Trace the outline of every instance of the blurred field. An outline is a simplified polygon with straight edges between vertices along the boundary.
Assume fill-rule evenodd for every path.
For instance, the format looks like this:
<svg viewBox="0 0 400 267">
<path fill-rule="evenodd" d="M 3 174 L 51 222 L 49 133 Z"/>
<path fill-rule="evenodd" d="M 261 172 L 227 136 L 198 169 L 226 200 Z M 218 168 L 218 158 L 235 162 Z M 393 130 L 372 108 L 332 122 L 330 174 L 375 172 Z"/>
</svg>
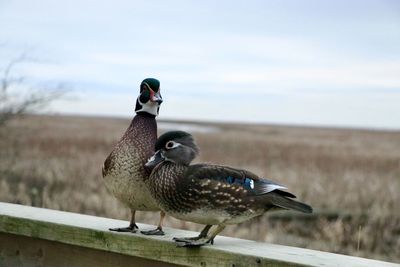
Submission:
<svg viewBox="0 0 400 267">
<path fill-rule="evenodd" d="M 188 127 L 209 126 L 214 131 L 198 131 L 193 133 L 201 149 L 201 156 L 197 161 L 219 163 L 247 169 L 288 186 L 299 199 L 312 205 L 317 211 L 308 217 L 294 212 L 271 213 L 237 226 L 229 226 L 222 234 L 244 238 L 392 261 L 400 262 L 400 132 L 393 132 L 322 128 L 227 124 L 196 124 Z M 0 201 L 36 206 L 129 220 L 129 211 L 109 194 L 104 187 L 101 176 L 102 163 L 129 124 L 128 119 L 46 116 L 27 116 L 21 119 L 11 121 L 9 125 L 0 129 Z M 170 217 L 166 220 L 166 226 L 197 230 L 202 226 L 176 220 Z M 137 212 L 137 221 L 154 224 L 158 221 L 158 213 Z M 173 126 L 184 124 L 176 122 Z"/>
</svg>

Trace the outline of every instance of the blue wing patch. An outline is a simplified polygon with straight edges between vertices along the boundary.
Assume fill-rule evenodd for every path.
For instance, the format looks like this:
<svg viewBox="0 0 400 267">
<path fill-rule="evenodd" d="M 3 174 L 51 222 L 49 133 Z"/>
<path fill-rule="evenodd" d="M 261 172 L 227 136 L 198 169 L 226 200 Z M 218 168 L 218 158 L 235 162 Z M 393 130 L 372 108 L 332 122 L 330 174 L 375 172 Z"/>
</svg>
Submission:
<svg viewBox="0 0 400 267">
<path fill-rule="evenodd" d="M 252 189 L 254 188 L 254 180 L 253 180 L 249 178 L 245 178 L 244 181 L 244 187 L 246 187 Z"/>
<path fill-rule="evenodd" d="M 232 184 L 237 184 L 242 186 L 246 188 L 247 189 L 254 189 L 254 180 L 250 178 L 240 179 L 235 179 L 234 177 L 230 176 L 229 175 L 226 179 L 227 183 Z"/>
</svg>

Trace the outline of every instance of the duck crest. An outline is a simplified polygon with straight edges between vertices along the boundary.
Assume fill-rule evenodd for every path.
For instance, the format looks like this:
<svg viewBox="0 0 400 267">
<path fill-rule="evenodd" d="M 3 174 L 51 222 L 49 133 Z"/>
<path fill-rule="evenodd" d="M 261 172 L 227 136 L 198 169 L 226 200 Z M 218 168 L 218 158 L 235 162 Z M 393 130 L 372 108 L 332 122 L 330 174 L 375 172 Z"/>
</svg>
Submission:
<svg viewBox="0 0 400 267">
<path fill-rule="evenodd" d="M 156 79 L 152 78 L 148 78 L 143 80 L 140 86 L 140 94 L 136 102 L 135 112 L 138 114 L 142 114 L 152 116 L 158 116 L 160 104 L 163 102 L 160 92 L 160 82 Z"/>
</svg>

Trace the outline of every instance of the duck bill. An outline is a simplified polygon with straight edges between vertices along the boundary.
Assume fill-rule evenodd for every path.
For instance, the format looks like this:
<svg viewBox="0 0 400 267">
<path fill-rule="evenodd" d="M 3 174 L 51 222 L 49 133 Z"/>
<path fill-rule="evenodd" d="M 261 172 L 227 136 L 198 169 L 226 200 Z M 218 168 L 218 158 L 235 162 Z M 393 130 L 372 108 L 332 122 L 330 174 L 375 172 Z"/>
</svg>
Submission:
<svg viewBox="0 0 400 267">
<path fill-rule="evenodd" d="M 163 101 L 162 96 L 161 98 L 160 90 L 156 93 L 152 90 L 150 90 L 150 101 L 154 102 L 158 102 L 156 103 L 161 104 Z"/>
<path fill-rule="evenodd" d="M 157 166 L 159 164 L 165 160 L 161 152 L 161 150 L 158 150 L 148 161 L 145 165 L 146 168 L 151 170 Z"/>
</svg>

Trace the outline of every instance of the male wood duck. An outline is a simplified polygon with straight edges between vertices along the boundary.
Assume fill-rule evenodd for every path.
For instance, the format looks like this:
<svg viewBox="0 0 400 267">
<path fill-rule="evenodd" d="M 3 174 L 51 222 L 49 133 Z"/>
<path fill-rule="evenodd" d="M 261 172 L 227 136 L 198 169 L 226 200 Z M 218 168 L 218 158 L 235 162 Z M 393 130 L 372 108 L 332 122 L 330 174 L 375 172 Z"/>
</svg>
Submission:
<svg viewBox="0 0 400 267">
<path fill-rule="evenodd" d="M 205 164 L 190 165 L 191 161 L 197 156 L 199 150 L 192 137 L 189 133 L 182 131 L 171 131 L 160 136 L 155 147 L 155 153 L 146 164 L 146 168 L 153 169 L 150 177 L 146 182 L 152 195 L 162 210 L 179 219 L 207 225 L 198 237 L 186 238 L 174 238 L 178 246 L 194 247 L 212 243 L 216 235 L 222 231 L 227 225 L 240 223 L 262 214 L 273 209 L 289 209 L 311 214 L 312 209 L 309 205 L 293 200 L 294 195 L 286 191 L 284 186 L 258 176 L 248 171 L 224 166 Z M 215 229 L 209 233 L 210 228 L 216 224 Z"/>
<path fill-rule="evenodd" d="M 157 204 L 152 198 L 144 182 L 148 177 L 150 173 L 145 169 L 144 165 L 149 157 L 154 153 L 154 149 L 157 138 L 157 124 L 155 118 L 158 114 L 160 105 L 163 101 L 160 92 L 160 83 L 157 79 L 151 78 L 144 79 L 140 86 L 140 96 L 137 98 L 135 111 L 137 115 L 133 119 L 125 133 L 105 161 L 102 171 L 105 184 L 109 191 L 119 200 L 130 208 L 131 212 L 131 219 L 128 227 L 118 228 L 110 228 L 111 231 L 126 232 L 135 232 L 138 228 L 135 222 L 135 213 L 137 210 L 142 211 L 159 211 Z M 162 225 L 165 213 L 161 211 L 160 218 L 157 229 L 149 231 L 143 231 L 144 234 L 157 235 L 163 235 Z"/>
</svg>

